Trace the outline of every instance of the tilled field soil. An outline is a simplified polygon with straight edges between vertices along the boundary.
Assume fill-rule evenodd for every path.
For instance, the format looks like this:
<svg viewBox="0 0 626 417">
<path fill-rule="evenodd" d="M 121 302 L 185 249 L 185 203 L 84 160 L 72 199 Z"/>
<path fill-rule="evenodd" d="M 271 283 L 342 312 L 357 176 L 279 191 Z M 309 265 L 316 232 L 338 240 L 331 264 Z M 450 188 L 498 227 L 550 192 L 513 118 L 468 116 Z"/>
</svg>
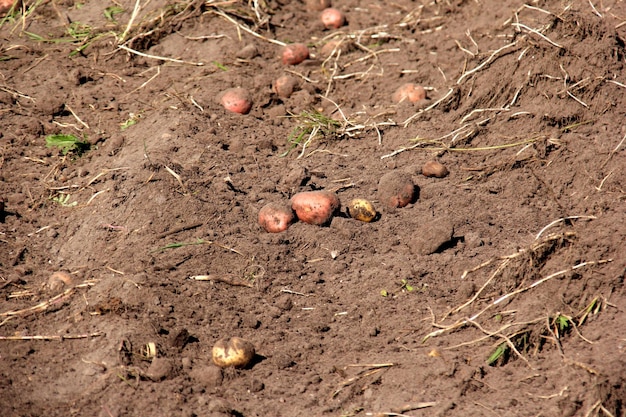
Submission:
<svg viewBox="0 0 626 417">
<path fill-rule="evenodd" d="M 314 1 L 123 1 L 25 0 L 1 19 L 0 37 L 0 297 L 0 415 L 13 416 L 624 416 L 626 397 L 626 294 L 624 290 L 626 255 L 626 6 L 622 0 L 560 1 L 477 0 L 423 1 L 335 0 L 332 5 L 347 17 L 343 27 L 325 29 Z M 298 221 L 281 233 L 267 233 L 258 223 L 259 210 L 268 203 L 287 204 L 297 192 L 331 190 L 343 204 L 329 223 L 319 226 Z M 212 349 L 218 339 L 236 336 L 253 343 L 257 354 L 246 368 L 221 368 L 212 363 Z M 410 179 L 416 192 L 407 207 L 385 207 L 388 174 Z M 219 101 L 224 90 L 237 87 L 247 90 L 253 104 L 248 114 L 229 113 Z M 353 198 L 367 198 L 379 212 L 372 223 L 354 220 L 345 209 Z M 288 66 L 280 60 L 283 46 L 294 42 L 308 45 L 309 58 Z M 394 102 L 394 91 L 406 82 L 425 87 L 425 100 Z M 430 160 L 446 167 L 439 176 L 424 176 L 422 170 Z M 294 91 L 276 91 L 276 80 L 287 75 Z"/>
</svg>

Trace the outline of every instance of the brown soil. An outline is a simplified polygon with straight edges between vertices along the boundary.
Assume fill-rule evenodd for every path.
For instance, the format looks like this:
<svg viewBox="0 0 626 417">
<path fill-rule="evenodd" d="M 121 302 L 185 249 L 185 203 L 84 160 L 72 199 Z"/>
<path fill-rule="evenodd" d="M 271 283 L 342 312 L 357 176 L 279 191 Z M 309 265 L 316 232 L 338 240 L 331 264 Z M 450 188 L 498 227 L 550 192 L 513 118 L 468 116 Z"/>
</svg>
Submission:
<svg viewBox="0 0 626 417">
<path fill-rule="evenodd" d="M 356 416 L 379 415 L 438 416 L 623 416 L 626 402 L 625 274 L 626 155 L 626 4 L 620 0 L 565 2 L 483 1 L 336 0 L 332 5 L 346 14 L 347 26 L 328 31 L 302 1 L 147 1 L 133 16 L 134 1 L 25 0 L 23 8 L 2 20 L 0 58 L 0 197 L 5 203 L 0 215 L 0 408 L 2 416 Z M 335 190 L 344 210 L 323 227 L 297 222 L 283 233 L 267 234 L 258 223 L 258 210 L 269 202 L 286 203 L 296 191 Z M 257 356 L 247 369 L 219 368 L 210 361 L 215 341 L 236 336 L 254 343 Z M 411 177 L 417 194 L 406 208 L 385 209 L 379 200 L 378 180 L 393 170 Z M 220 93 L 235 86 L 249 90 L 254 104 L 248 115 L 225 112 L 219 101 Z M 380 212 L 374 223 L 358 222 L 345 214 L 345 204 L 354 198 L 370 199 Z M 281 43 L 306 42 L 311 57 L 293 67 L 281 64 Z M 424 101 L 393 103 L 392 92 L 408 81 L 427 88 Z M 64 150 L 46 143 L 60 133 L 86 139 L 87 144 Z M 295 91 L 277 96 L 272 83 L 284 74 L 296 78 Z M 437 159 L 450 173 L 442 178 L 422 176 L 423 164 Z"/>
</svg>

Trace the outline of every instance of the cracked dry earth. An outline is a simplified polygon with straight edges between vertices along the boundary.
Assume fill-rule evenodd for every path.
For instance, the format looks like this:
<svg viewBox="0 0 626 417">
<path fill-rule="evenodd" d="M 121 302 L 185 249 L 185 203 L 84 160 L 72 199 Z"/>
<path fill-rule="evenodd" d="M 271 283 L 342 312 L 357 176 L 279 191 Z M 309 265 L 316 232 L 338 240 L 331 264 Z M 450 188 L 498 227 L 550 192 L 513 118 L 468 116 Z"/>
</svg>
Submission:
<svg viewBox="0 0 626 417">
<path fill-rule="evenodd" d="M 326 30 L 311 2 L 283 0 L 251 1 L 122 1 L 26 0 L 1 20 L 0 33 L 0 307 L 0 415 L 13 416 L 623 416 L 626 402 L 625 228 L 626 146 L 626 6 L 622 0 L 563 1 L 473 0 L 416 1 L 336 0 L 331 5 L 345 14 L 345 25 Z M 267 233 L 258 223 L 258 211 L 268 203 L 287 204 L 294 193 L 330 189 L 343 205 L 328 224 L 317 226 L 298 221 L 281 233 Z M 257 354 L 247 368 L 221 368 L 212 363 L 212 348 L 218 339 L 236 336 L 253 343 Z M 410 179 L 417 192 L 408 206 L 388 210 L 381 202 L 388 173 Z M 234 86 L 248 90 L 253 104 L 247 115 L 225 111 L 218 97 Z M 370 223 L 351 219 L 344 208 L 354 197 L 370 200 L 379 213 Z M 310 58 L 292 66 L 280 62 L 282 43 L 306 43 Z M 394 102 L 393 92 L 406 82 L 425 87 L 425 100 Z M 421 174 L 427 161 L 438 161 L 449 173 L 434 177 Z M 291 76 L 293 91 L 279 96 L 273 86 L 281 75 Z"/>
</svg>

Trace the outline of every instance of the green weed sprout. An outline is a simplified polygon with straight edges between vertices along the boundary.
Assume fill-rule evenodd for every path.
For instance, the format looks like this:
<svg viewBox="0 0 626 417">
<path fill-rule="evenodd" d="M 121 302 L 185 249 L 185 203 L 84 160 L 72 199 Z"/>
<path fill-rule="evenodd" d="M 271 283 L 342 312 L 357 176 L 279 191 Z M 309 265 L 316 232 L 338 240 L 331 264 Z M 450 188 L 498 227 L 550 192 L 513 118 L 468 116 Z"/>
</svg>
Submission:
<svg viewBox="0 0 626 417">
<path fill-rule="evenodd" d="M 79 155 L 90 149 L 90 144 L 84 139 L 79 138 L 74 135 L 68 134 L 55 134 L 53 135 L 49 135 L 45 137 L 46 143 L 46 147 L 57 147 L 61 149 L 64 156 L 69 152 L 75 152 Z"/>
</svg>

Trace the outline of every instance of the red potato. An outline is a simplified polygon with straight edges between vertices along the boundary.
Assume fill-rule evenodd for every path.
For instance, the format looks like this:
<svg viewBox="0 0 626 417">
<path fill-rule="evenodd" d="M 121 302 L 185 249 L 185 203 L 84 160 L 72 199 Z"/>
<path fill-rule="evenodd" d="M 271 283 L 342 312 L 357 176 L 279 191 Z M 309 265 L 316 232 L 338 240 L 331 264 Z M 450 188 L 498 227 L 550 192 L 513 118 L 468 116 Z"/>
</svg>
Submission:
<svg viewBox="0 0 626 417">
<path fill-rule="evenodd" d="M 252 101 L 250 95 L 248 91 L 242 88 L 231 88 L 222 93 L 220 101 L 224 108 L 229 111 L 241 114 L 247 114 L 250 110 L 252 106 Z"/>
<path fill-rule="evenodd" d="M 408 83 L 401 86 L 394 92 L 392 96 L 392 100 L 397 103 L 401 103 L 407 101 L 414 103 L 418 102 L 426 98 L 426 93 L 425 89 L 421 86 L 412 83 Z"/>
<path fill-rule="evenodd" d="M 298 83 L 297 79 L 288 75 L 283 75 L 276 80 L 273 85 L 273 90 L 279 97 L 284 98 L 289 98 L 297 87 Z"/>
<path fill-rule="evenodd" d="M 416 188 L 410 175 L 401 171 L 392 171 L 382 176 L 378 185 L 378 199 L 387 208 L 391 209 L 404 207 L 413 202 L 416 196 Z"/>
<path fill-rule="evenodd" d="M 311 191 L 309 192 L 303 192 L 295 194 L 291 199 L 292 204 L 292 208 L 295 212 L 298 219 L 306 223 L 320 226 L 328 223 L 331 219 L 333 215 L 340 207 L 340 202 L 336 193 L 328 191 Z"/>
<path fill-rule="evenodd" d="M 9 11 L 13 6 L 15 3 L 15 11 L 20 5 L 20 0 L 0 0 L 0 14 L 3 14 Z"/>
<path fill-rule="evenodd" d="M 344 25 L 346 20 L 344 14 L 340 10 L 333 8 L 327 8 L 322 11 L 320 17 L 322 22 L 324 26 L 328 29 L 337 29 Z"/>
<path fill-rule="evenodd" d="M 321 11 L 331 6 L 331 1 L 329 0 L 307 0 L 306 2 L 307 10 L 312 11 Z"/>
<path fill-rule="evenodd" d="M 258 218 L 258 222 L 265 231 L 271 233 L 279 233 L 285 231 L 295 221 L 295 217 L 292 208 L 285 204 L 275 203 L 268 203 L 259 211 Z"/>
<path fill-rule="evenodd" d="M 304 44 L 300 43 L 295 43 L 293 44 L 289 44 L 284 47 L 282 53 L 282 63 L 285 65 L 296 65 L 306 60 L 309 56 L 309 51 L 308 47 Z"/>
</svg>

